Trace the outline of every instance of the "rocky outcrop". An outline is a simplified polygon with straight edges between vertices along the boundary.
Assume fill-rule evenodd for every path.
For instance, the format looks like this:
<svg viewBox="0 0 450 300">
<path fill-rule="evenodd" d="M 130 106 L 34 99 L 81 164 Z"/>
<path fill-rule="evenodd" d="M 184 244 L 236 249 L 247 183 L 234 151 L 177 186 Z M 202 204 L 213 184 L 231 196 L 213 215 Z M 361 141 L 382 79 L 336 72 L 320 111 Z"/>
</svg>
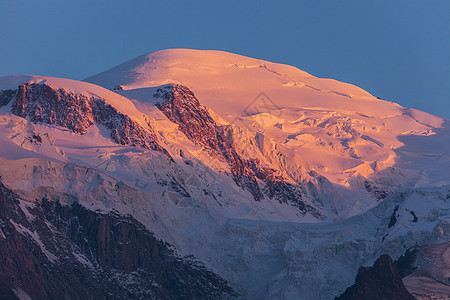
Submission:
<svg viewBox="0 0 450 300">
<path fill-rule="evenodd" d="M 236 183 L 248 189 L 256 200 L 261 200 L 263 196 L 255 178 L 253 171 L 247 167 L 246 163 L 238 154 L 232 145 L 226 139 L 224 135 L 205 107 L 203 107 L 193 93 L 188 88 L 181 85 L 171 84 L 157 90 L 154 97 L 163 100 L 155 105 L 164 113 L 167 118 L 178 125 L 180 130 L 193 142 L 204 147 L 212 152 L 212 154 L 224 160 L 229 164 Z"/>
<path fill-rule="evenodd" d="M 12 192 L 0 183 L 0 292 L 3 299 L 16 299 L 19 294 L 24 294 L 34 299 L 223 299 L 232 298 L 236 295 L 224 280 L 193 259 L 178 256 L 171 246 L 157 239 L 142 225 L 131 217 L 112 213 L 106 214 L 88 210 L 76 202 L 69 206 L 45 199 L 30 205 L 23 202 Z"/>
<path fill-rule="evenodd" d="M 0 107 L 6 106 L 8 104 L 15 98 L 17 94 L 17 90 L 0 90 Z"/>
<path fill-rule="evenodd" d="M 17 95 L 15 100 L 12 104 L 11 110 L 13 114 L 27 119 L 34 123 L 40 123 L 59 126 L 66 128 L 76 133 L 83 134 L 94 124 L 92 109 L 92 99 L 86 96 L 69 94 L 63 90 L 56 90 L 45 84 L 28 83 L 23 84 L 18 87 Z"/>
<path fill-rule="evenodd" d="M 0 106 L 4 106 L 11 102 L 11 110 L 13 114 L 25 118 L 34 123 L 40 123 L 62 127 L 79 134 L 85 134 L 90 127 L 95 123 L 104 126 L 110 130 L 110 138 L 119 144 L 135 146 L 154 150 L 163 151 L 162 147 L 158 144 L 156 135 L 150 125 L 142 126 L 128 116 L 121 113 L 117 109 L 106 103 L 105 99 L 79 94 L 70 93 L 62 89 L 55 89 L 45 84 L 27 83 L 19 86 L 17 90 L 8 90 L 0 92 Z"/>
<path fill-rule="evenodd" d="M 414 297 L 408 292 L 403 283 L 400 275 L 391 258 L 387 255 L 383 255 L 378 259 L 377 259 L 372 267 L 366 268 L 360 268 L 355 281 L 355 284 L 347 289 L 341 296 L 334 298 L 337 300 L 414 300 Z"/>
</svg>

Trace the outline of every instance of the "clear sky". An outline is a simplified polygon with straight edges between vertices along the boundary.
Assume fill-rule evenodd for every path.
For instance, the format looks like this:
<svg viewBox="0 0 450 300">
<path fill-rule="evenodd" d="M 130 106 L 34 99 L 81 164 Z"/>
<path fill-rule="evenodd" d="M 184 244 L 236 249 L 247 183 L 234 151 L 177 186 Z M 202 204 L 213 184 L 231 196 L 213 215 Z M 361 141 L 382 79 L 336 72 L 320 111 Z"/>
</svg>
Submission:
<svg viewBox="0 0 450 300">
<path fill-rule="evenodd" d="M 316 76 L 332 78 L 357 85 L 377 96 L 450 119 L 450 0 L 329 0 L 289 1 L 279 0 L 175 1 L 129 0 L 0 0 L 0 75 L 31 74 L 80 79 L 96 74 L 137 56 L 158 50 L 172 48 L 217 49 L 295 66 Z"/>
</svg>

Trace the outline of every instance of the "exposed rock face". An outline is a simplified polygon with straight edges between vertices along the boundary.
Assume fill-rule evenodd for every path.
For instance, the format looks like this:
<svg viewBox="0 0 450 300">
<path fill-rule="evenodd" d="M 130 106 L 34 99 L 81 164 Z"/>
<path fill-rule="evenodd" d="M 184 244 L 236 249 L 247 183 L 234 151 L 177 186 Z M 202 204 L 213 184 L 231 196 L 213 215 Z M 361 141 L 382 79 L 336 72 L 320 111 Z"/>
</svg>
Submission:
<svg viewBox="0 0 450 300">
<path fill-rule="evenodd" d="M 17 94 L 17 89 L 16 91 L 12 90 L 0 90 L 0 107 L 6 106 L 11 101 L 15 98 Z"/>
<path fill-rule="evenodd" d="M 169 85 L 159 89 L 154 96 L 165 100 L 156 105 L 166 116 L 170 120 L 178 125 L 180 130 L 193 142 L 204 147 L 225 160 L 231 166 L 231 171 L 235 177 L 235 181 L 248 189 L 257 201 L 263 197 L 255 178 L 254 173 L 247 167 L 246 163 L 238 154 L 229 142 L 228 142 L 216 123 L 204 107 L 200 103 L 193 93 L 186 87 L 179 85 Z"/>
<path fill-rule="evenodd" d="M 399 274 L 398 270 L 395 266 L 391 258 L 387 255 L 383 255 L 374 263 L 373 267 L 367 268 L 361 268 L 358 273 L 356 279 L 355 284 L 347 289 L 341 296 L 334 298 L 338 300 L 389 300 L 413 300 L 414 298 L 406 289 Z"/>
<path fill-rule="evenodd" d="M 212 118 L 206 110 L 200 103 L 193 93 L 188 88 L 181 85 L 172 84 L 158 89 L 154 97 L 164 99 L 166 101 L 157 103 L 157 107 L 173 122 L 179 125 L 180 130 L 191 140 L 201 145 L 217 151 L 220 150 L 220 144 L 225 142 L 222 137 L 217 131 L 217 124 Z"/>
<path fill-rule="evenodd" d="M 12 113 L 18 116 L 25 118 L 34 123 L 40 123 L 58 126 L 62 127 L 79 134 L 84 134 L 95 123 L 102 125 L 110 130 L 110 136 L 116 143 L 124 145 L 130 145 L 155 150 L 164 151 L 157 142 L 157 138 L 153 130 L 148 123 L 145 128 L 110 105 L 106 103 L 104 99 L 78 94 L 69 93 L 63 89 L 56 90 L 45 84 L 27 83 L 19 86 L 17 90 L 0 91 L 0 106 L 6 105 L 12 101 L 11 106 Z"/>
<path fill-rule="evenodd" d="M 225 161 L 229 164 L 236 183 L 251 192 L 256 201 L 261 200 L 265 195 L 282 203 L 290 203 L 298 207 L 302 213 L 308 212 L 319 218 L 320 214 L 314 208 L 307 204 L 302 199 L 303 192 L 299 186 L 295 186 L 286 182 L 281 176 L 277 175 L 275 170 L 267 168 L 261 166 L 258 160 L 246 160 L 241 157 L 233 146 L 227 139 L 223 129 L 217 124 L 206 109 L 200 103 L 191 90 L 186 87 L 181 85 L 171 84 L 157 90 L 153 97 L 162 100 L 155 105 L 165 114 L 167 118 L 178 125 L 180 130 L 193 142 L 210 150 L 212 154 Z M 265 185 L 261 188 L 258 183 L 260 179 Z"/>
<path fill-rule="evenodd" d="M 234 293 L 224 280 L 193 260 L 177 256 L 169 245 L 158 240 L 142 225 L 132 218 L 112 213 L 104 214 L 88 210 L 76 202 L 69 207 L 45 199 L 31 207 L 25 204 L 13 193 L 0 183 L 0 294 L 2 299 L 17 299 L 18 292 L 22 292 L 34 299 L 219 299 L 234 298 Z"/>
<path fill-rule="evenodd" d="M 41 123 L 59 126 L 69 129 L 75 133 L 84 134 L 89 127 L 93 125 L 93 117 L 91 99 L 83 95 L 73 95 L 69 94 L 63 90 L 56 91 L 49 86 L 44 84 L 33 84 L 21 84 L 18 88 L 16 100 L 12 105 L 12 113 L 19 116 L 27 119 L 34 123 Z"/>
<path fill-rule="evenodd" d="M 399 275 L 403 278 L 409 275 L 414 272 L 417 268 L 414 265 L 415 262 L 419 251 L 416 249 L 408 249 L 405 253 L 405 254 L 401 256 L 396 260 L 394 262 L 395 267 L 398 269 Z"/>
</svg>

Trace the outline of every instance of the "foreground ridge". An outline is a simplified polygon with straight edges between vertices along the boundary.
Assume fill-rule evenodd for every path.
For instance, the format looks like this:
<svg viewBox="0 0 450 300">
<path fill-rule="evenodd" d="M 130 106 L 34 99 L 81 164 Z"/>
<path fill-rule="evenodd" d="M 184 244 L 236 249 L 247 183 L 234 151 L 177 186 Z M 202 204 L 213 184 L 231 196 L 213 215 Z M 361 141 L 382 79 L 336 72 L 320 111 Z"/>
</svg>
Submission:
<svg viewBox="0 0 450 300">
<path fill-rule="evenodd" d="M 69 206 L 62 204 L 57 200 L 44 198 L 30 206 L 0 183 L 0 200 L 2 209 L 0 216 L 3 241 L 0 246 L 0 253 L 3 260 L 1 265 L 0 280 L 2 295 L 16 299 L 15 295 L 24 294 L 32 298 L 46 299 L 60 297 L 62 292 L 74 299 L 191 299 L 195 298 L 212 299 L 221 299 L 234 297 L 234 293 L 224 280 L 191 258 L 179 257 L 173 250 L 171 246 L 157 239 L 141 224 L 131 217 L 112 212 L 108 214 L 91 211 L 76 202 Z"/>
</svg>

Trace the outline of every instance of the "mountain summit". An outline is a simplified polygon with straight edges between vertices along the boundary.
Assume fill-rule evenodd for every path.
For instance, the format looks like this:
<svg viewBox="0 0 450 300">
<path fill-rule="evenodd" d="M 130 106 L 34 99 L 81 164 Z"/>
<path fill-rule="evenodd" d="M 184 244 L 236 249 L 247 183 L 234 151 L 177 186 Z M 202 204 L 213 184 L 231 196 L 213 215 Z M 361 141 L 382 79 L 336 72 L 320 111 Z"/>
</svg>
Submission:
<svg viewBox="0 0 450 300">
<path fill-rule="evenodd" d="M 344 110 L 355 111 L 372 115 L 386 116 L 396 114 L 400 107 L 390 102 L 379 101 L 365 91 L 355 86 L 330 79 L 323 79 L 315 77 L 292 66 L 274 63 L 221 51 L 205 50 L 172 49 L 159 51 L 138 57 L 106 71 L 88 78 L 84 80 L 111 89 L 120 86 L 126 90 L 159 86 L 170 83 L 183 85 L 189 88 L 201 99 L 203 104 L 226 115 L 233 112 L 240 116 L 249 102 L 262 92 L 273 98 L 279 108 L 315 108 L 324 107 L 340 111 Z"/>
</svg>

